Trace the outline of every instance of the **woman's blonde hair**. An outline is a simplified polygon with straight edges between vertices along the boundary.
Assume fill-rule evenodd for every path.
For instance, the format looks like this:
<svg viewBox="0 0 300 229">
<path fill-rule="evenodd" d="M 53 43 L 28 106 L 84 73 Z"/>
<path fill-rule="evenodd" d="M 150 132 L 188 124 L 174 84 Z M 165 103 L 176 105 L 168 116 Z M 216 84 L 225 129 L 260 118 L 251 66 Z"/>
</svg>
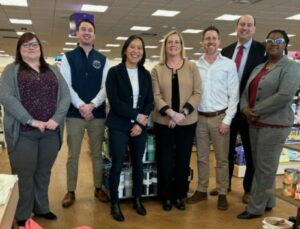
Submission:
<svg viewBox="0 0 300 229">
<path fill-rule="evenodd" d="M 181 50 L 180 54 L 182 59 L 185 59 L 186 55 L 184 42 L 183 37 L 180 32 L 176 31 L 177 30 L 172 30 L 167 34 L 165 35 L 163 43 L 161 47 L 160 57 L 160 61 L 159 62 L 161 65 L 166 64 L 167 61 L 166 48 L 167 41 L 170 36 L 174 34 L 178 35 L 179 38 L 181 43 Z"/>
</svg>

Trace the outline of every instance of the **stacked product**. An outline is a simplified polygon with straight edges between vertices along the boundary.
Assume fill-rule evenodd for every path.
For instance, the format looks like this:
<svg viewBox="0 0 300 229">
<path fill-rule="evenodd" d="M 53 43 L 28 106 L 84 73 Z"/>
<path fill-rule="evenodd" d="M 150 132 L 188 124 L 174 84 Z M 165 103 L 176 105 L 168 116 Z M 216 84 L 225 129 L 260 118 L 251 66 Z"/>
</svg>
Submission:
<svg viewBox="0 0 300 229">
<path fill-rule="evenodd" d="M 299 178 L 299 171 L 296 169 L 290 168 L 286 168 L 284 172 L 283 187 L 282 194 L 285 196 L 291 197 L 295 197 L 296 185 L 298 184 Z M 298 197 L 298 194 L 297 195 Z"/>
</svg>

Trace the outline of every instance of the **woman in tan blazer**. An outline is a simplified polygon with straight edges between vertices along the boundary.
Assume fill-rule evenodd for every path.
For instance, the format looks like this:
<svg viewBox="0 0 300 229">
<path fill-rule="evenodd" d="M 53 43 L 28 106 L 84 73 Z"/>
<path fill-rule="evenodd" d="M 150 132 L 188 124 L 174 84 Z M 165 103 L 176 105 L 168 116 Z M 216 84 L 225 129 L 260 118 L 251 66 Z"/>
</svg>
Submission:
<svg viewBox="0 0 300 229">
<path fill-rule="evenodd" d="M 201 88 L 200 76 L 196 64 L 185 59 L 184 42 L 181 34 L 176 31 L 171 31 L 165 37 L 161 50 L 160 63 L 155 66 L 152 71 L 152 79 L 154 95 L 155 109 L 153 115 L 156 140 L 156 146 L 158 170 L 158 178 L 159 192 L 163 202 L 163 209 L 169 212 L 172 208 L 172 200 L 178 210 L 185 210 L 185 206 L 182 199 L 186 197 L 188 189 L 188 185 L 189 165 L 196 124 L 198 117 L 197 112 L 197 108 L 200 102 Z"/>
</svg>

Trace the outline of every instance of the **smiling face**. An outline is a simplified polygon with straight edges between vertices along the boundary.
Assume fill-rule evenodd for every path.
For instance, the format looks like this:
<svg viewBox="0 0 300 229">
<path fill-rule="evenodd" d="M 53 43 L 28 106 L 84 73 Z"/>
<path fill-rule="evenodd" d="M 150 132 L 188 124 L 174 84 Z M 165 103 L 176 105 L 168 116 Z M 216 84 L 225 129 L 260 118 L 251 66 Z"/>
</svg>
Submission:
<svg viewBox="0 0 300 229">
<path fill-rule="evenodd" d="M 143 44 L 141 40 L 137 38 L 133 40 L 132 40 L 126 50 L 125 49 L 126 62 L 125 62 L 127 67 L 135 68 L 141 60 L 143 56 L 144 53 L 143 48 Z"/>
<path fill-rule="evenodd" d="M 20 51 L 23 61 L 27 62 L 28 61 L 36 61 L 40 59 L 41 55 L 41 51 L 40 46 L 36 38 L 33 38 L 33 39 L 27 42 L 22 43 L 20 47 Z"/>
<path fill-rule="evenodd" d="M 256 27 L 255 26 L 254 18 L 250 15 L 245 15 L 240 18 L 236 28 L 237 35 L 239 40 L 239 42 L 243 44 L 251 39 L 255 32 Z"/>
<path fill-rule="evenodd" d="M 88 46 L 92 45 L 95 39 L 95 32 L 94 28 L 92 24 L 88 22 L 81 22 L 81 23 L 76 33 L 79 40 L 79 43 L 84 46 Z"/>
<path fill-rule="evenodd" d="M 167 56 L 181 56 L 182 46 L 180 38 L 177 34 L 171 34 L 167 39 L 166 44 L 166 48 L 165 46 Z"/>
<path fill-rule="evenodd" d="M 217 53 L 220 45 L 221 40 L 220 42 L 219 36 L 217 32 L 213 30 L 210 30 L 206 31 L 203 37 L 202 42 L 203 47 L 205 51 L 208 55 L 213 55 Z"/>
<path fill-rule="evenodd" d="M 274 58 L 281 58 L 285 49 L 287 44 L 286 45 L 285 40 L 283 43 L 282 38 L 284 41 L 284 38 L 282 34 L 277 32 L 273 32 L 275 33 L 271 33 L 267 38 L 266 47 L 266 51 L 269 57 Z"/>
</svg>

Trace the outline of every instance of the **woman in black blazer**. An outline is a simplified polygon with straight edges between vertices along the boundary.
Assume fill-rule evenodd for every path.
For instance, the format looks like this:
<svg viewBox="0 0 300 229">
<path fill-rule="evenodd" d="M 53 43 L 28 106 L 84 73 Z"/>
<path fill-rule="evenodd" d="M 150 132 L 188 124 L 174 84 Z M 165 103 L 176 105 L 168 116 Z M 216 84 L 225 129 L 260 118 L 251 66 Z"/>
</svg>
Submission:
<svg viewBox="0 0 300 229">
<path fill-rule="evenodd" d="M 110 173 L 109 183 L 111 200 L 111 213 L 114 219 L 118 221 L 124 221 L 124 217 L 119 206 L 118 191 L 121 170 L 125 157 L 125 153 L 128 145 L 130 150 L 132 166 L 133 186 L 133 194 L 134 198 L 133 205 L 139 215 L 146 215 L 146 210 L 142 204 L 140 199 L 142 192 L 143 170 L 143 165 L 142 160 L 145 148 L 147 135 L 146 130 L 146 126 L 148 121 L 148 117 L 154 107 L 153 102 L 153 97 L 151 77 L 149 72 L 143 66 L 146 58 L 145 47 L 143 39 L 135 35 L 131 35 L 127 40 L 123 46 L 122 51 L 122 63 L 110 69 L 107 76 L 106 85 L 107 96 L 110 104 L 110 109 L 106 123 L 109 129 L 109 146 L 112 159 L 112 165 Z"/>
</svg>

